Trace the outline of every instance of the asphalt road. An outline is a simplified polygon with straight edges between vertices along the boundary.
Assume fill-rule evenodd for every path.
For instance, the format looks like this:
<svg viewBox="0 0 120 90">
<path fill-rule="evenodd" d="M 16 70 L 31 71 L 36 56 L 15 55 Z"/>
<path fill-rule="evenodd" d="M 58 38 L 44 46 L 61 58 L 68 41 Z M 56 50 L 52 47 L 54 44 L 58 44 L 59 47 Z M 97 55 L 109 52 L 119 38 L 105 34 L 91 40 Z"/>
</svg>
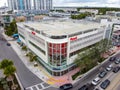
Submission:
<svg viewBox="0 0 120 90">
<path fill-rule="evenodd" d="M 7 46 L 6 43 L 8 42 L 3 40 L 3 37 L 0 30 L 0 61 L 5 58 L 13 60 L 13 61 L 15 65 L 17 70 L 17 74 L 24 87 L 24 88 L 40 83 L 44 81 L 41 80 L 36 76 L 28 69 L 26 67 L 23 63 L 18 56 L 11 47 L 12 46 Z"/>
<path fill-rule="evenodd" d="M 84 77 L 81 77 L 78 82 L 74 84 L 74 88 L 70 90 L 79 90 L 77 89 L 88 83 L 90 84 L 89 87 L 89 90 L 94 90 L 95 87 L 89 83 L 91 83 L 91 82 L 99 73 L 101 71 L 105 69 L 105 67 L 106 67 L 110 64 L 114 62 L 111 62 L 108 60 L 106 61 L 102 64 L 100 65 L 89 73 Z M 118 56 L 119 56 L 119 54 L 115 55 Z"/>
</svg>

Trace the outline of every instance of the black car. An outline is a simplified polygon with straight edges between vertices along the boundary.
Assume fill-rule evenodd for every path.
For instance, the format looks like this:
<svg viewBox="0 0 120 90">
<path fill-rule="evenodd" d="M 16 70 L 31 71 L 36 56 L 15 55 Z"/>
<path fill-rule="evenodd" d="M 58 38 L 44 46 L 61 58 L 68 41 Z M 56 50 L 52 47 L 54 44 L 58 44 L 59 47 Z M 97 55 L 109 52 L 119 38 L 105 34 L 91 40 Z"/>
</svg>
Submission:
<svg viewBox="0 0 120 90">
<path fill-rule="evenodd" d="M 68 84 L 65 84 L 59 87 L 60 89 L 61 90 L 68 90 L 74 87 L 73 86 L 71 83 L 66 83 Z"/>
<path fill-rule="evenodd" d="M 88 86 L 86 85 L 84 85 L 77 90 L 88 90 Z"/>
<path fill-rule="evenodd" d="M 104 78 L 102 77 L 106 76 L 107 72 L 105 71 L 101 71 L 103 72 L 100 72 L 98 76 L 101 78 Z"/>
<path fill-rule="evenodd" d="M 11 46 L 11 44 L 9 43 L 5 44 L 8 46 Z"/>
<path fill-rule="evenodd" d="M 110 83 L 110 82 L 107 78 L 105 81 L 100 84 L 100 86 L 102 89 L 106 89 Z"/>
<path fill-rule="evenodd" d="M 116 58 L 117 57 L 110 57 L 109 61 L 114 61 Z"/>
<path fill-rule="evenodd" d="M 120 67 L 118 66 L 113 68 L 113 72 L 116 73 L 120 70 Z"/>
</svg>

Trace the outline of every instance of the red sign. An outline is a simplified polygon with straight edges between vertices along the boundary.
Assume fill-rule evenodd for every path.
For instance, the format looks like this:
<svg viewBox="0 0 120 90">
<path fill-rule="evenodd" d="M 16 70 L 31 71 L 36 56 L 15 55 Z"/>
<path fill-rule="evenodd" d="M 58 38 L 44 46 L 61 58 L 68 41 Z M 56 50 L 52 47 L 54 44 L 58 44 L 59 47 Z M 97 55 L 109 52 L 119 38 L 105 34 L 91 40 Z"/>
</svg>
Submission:
<svg viewBox="0 0 120 90">
<path fill-rule="evenodd" d="M 70 38 L 71 41 L 77 40 L 77 36 Z"/>
<path fill-rule="evenodd" d="M 32 31 L 32 34 L 35 35 L 35 32 Z"/>
</svg>

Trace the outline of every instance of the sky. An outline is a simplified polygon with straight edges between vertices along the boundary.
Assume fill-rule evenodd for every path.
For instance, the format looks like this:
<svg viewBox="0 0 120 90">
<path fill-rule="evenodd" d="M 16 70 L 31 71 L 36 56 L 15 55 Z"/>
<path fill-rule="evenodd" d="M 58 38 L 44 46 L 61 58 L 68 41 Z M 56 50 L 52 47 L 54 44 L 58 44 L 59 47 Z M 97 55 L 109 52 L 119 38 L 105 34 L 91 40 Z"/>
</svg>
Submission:
<svg viewBox="0 0 120 90">
<path fill-rule="evenodd" d="M 120 9 L 120 0 L 53 0 L 53 6 L 74 6 L 75 8 L 75 6 L 79 7 L 84 6 L 90 6 L 93 7 L 91 6 L 96 7 L 119 7 Z M 7 6 L 7 0 L 0 0 L 0 7 L 3 6 L 5 6 L 5 2 Z"/>
</svg>

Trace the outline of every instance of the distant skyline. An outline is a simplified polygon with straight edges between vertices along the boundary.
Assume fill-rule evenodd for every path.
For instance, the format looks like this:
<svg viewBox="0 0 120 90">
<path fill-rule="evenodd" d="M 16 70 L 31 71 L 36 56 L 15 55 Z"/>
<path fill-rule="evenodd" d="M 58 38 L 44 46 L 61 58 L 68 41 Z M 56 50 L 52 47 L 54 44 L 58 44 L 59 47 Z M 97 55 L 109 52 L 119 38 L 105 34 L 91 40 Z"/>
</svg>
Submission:
<svg viewBox="0 0 120 90">
<path fill-rule="evenodd" d="M 88 6 L 93 7 L 119 7 L 120 9 L 120 0 L 53 0 L 53 6 L 66 6 L 71 7 L 69 6 L 74 7 L 80 7 L 87 6 L 90 7 Z M 5 6 L 6 5 L 7 7 L 7 0 L 0 0 L 0 7 L 3 6 Z"/>
</svg>

